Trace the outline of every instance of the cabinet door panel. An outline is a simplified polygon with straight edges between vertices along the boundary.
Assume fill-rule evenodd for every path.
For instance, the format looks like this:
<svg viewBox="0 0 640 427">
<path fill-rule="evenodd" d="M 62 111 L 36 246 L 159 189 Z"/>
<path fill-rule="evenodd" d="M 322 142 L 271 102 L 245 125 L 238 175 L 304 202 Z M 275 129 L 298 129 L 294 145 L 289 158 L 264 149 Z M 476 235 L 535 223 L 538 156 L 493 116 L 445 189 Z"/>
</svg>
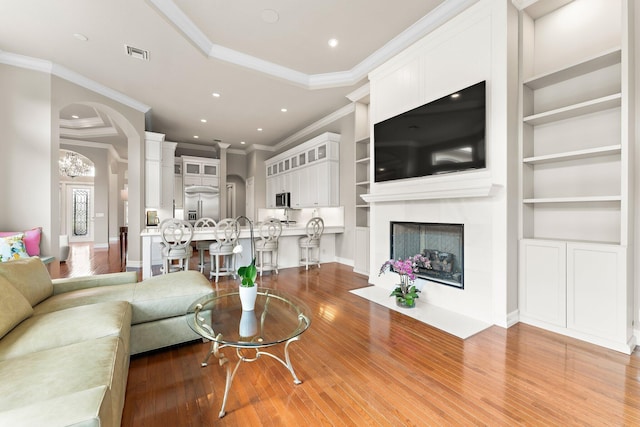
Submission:
<svg viewBox="0 0 640 427">
<path fill-rule="evenodd" d="M 146 196 L 145 201 L 145 206 L 148 208 L 160 208 L 160 196 L 162 185 L 160 177 L 161 177 L 161 165 L 159 161 L 150 160 L 146 162 L 145 169 L 145 186 L 146 184 L 145 193 Z"/>
<path fill-rule="evenodd" d="M 625 327 L 624 323 L 626 302 L 624 279 L 626 268 L 624 249 L 619 246 L 607 245 L 572 243 L 567 243 L 567 296 L 568 300 L 567 315 L 567 327 L 583 332 L 609 339 L 616 338 L 624 340 Z"/>
<path fill-rule="evenodd" d="M 523 316 L 562 327 L 566 327 L 566 246 L 564 242 L 538 240 L 521 240 L 520 245 L 520 279 L 519 302 L 520 311 Z"/>
</svg>

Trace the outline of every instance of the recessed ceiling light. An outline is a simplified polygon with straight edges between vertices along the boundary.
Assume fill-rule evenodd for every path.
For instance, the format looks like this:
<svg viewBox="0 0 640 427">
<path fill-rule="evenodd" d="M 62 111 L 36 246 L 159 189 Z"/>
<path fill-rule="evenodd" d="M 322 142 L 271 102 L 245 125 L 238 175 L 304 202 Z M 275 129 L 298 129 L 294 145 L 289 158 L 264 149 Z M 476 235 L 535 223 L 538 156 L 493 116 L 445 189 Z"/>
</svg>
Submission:
<svg viewBox="0 0 640 427">
<path fill-rule="evenodd" d="M 74 119 L 78 119 L 80 117 L 77 115 L 72 115 L 71 117 Z"/>
<path fill-rule="evenodd" d="M 220 93 L 214 92 L 212 94 L 213 97 L 219 98 L 221 96 Z"/>
<path fill-rule="evenodd" d="M 456 99 L 460 97 L 460 94 L 459 93 L 455 93 L 451 95 L 452 100 L 453 99 Z"/>
<path fill-rule="evenodd" d="M 203 123 L 207 123 L 207 121 L 208 120 L 204 119 L 199 120 Z"/>
<path fill-rule="evenodd" d="M 266 9 L 261 12 L 261 18 L 263 22 L 270 23 L 274 23 L 278 21 L 279 20 L 279 16 L 278 12 L 272 9 Z"/>
<path fill-rule="evenodd" d="M 74 33 L 73 36 L 77 39 L 81 41 L 87 41 L 88 39 L 88 37 L 83 34 L 79 33 Z"/>
<path fill-rule="evenodd" d="M 338 44 L 339 43 L 337 39 L 333 38 L 331 38 L 328 42 L 329 46 L 333 48 L 337 46 Z"/>
<path fill-rule="evenodd" d="M 241 141 L 240 143 L 241 145 L 245 145 L 247 143 L 245 141 Z"/>
<path fill-rule="evenodd" d="M 198 139 L 200 137 L 198 135 L 194 135 L 193 137 L 194 139 Z"/>
<path fill-rule="evenodd" d="M 287 112 L 287 109 L 285 108 L 281 108 L 281 112 Z"/>
<path fill-rule="evenodd" d="M 263 131 L 263 129 L 261 128 L 257 128 L 257 131 Z"/>
</svg>

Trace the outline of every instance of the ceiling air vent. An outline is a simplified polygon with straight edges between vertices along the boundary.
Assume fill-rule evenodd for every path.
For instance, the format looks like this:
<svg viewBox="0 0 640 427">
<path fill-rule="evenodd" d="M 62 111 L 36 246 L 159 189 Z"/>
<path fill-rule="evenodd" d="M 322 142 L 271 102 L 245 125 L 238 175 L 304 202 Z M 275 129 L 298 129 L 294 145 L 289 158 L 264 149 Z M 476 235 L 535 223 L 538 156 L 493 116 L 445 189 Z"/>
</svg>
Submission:
<svg viewBox="0 0 640 427">
<path fill-rule="evenodd" d="M 149 51 L 131 46 L 127 45 L 125 45 L 126 54 L 134 58 L 140 59 L 142 60 L 149 61 Z"/>
</svg>

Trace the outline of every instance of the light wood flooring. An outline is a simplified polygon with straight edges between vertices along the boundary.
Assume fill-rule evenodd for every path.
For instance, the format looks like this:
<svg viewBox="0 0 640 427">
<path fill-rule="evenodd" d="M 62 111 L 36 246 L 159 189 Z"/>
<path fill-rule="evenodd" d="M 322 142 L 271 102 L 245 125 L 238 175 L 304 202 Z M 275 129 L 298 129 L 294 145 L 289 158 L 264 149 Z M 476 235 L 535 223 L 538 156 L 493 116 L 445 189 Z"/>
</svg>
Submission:
<svg viewBox="0 0 640 427">
<path fill-rule="evenodd" d="M 199 366 L 209 347 L 208 343 L 196 342 L 132 357 L 130 367 L 122 425 L 126 427 L 161 426 L 333 426 L 530 425 L 579 426 L 640 425 L 640 356 L 637 352 L 630 356 L 522 324 L 506 329 L 494 326 L 465 340 L 460 339 L 401 314 L 349 293 L 350 289 L 367 286 L 366 277 L 352 273 L 351 267 L 331 262 L 307 271 L 295 268 L 281 270 L 279 275 L 265 275 L 259 285 L 284 290 L 305 301 L 312 314 L 312 326 L 290 348 L 292 362 L 302 384 L 294 385 L 290 374 L 274 360 L 265 358 L 241 365 L 231 389 L 224 419 L 218 418 L 225 381 L 224 370 L 214 362 L 205 368 Z M 117 244 L 106 250 L 92 250 L 89 245 L 73 245 L 71 259 L 60 267 L 60 277 L 120 271 Z M 237 285 L 231 280 L 223 280 L 219 286 L 232 288 Z"/>
</svg>

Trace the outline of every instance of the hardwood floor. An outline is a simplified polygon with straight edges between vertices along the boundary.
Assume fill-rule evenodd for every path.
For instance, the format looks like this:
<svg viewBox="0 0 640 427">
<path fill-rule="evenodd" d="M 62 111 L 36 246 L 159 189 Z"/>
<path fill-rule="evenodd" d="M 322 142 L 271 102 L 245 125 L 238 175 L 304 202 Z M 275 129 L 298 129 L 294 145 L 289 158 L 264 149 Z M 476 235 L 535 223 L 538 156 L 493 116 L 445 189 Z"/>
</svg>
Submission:
<svg viewBox="0 0 640 427">
<path fill-rule="evenodd" d="M 367 286 L 366 278 L 352 273 L 350 266 L 323 263 L 321 270 L 283 269 L 278 276 L 264 276 L 261 286 L 285 290 L 305 301 L 312 313 L 312 326 L 290 348 L 292 362 L 302 384 L 294 385 L 290 374 L 274 360 L 266 358 L 241 365 L 231 389 L 224 418 L 218 419 L 224 385 L 224 370 L 216 364 L 199 367 L 210 345 L 198 342 L 132 357 L 122 423 L 124 427 L 157 426 L 254 426 L 307 425 L 311 426 L 538 425 L 640 425 L 640 356 L 637 352 L 629 356 L 522 324 L 506 329 L 494 326 L 466 340 L 461 340 L 413 319 L 349 293 L 350 289 Z M 61 276 L 100 273 L 120 270 L 117 245 L 106 251 L 85 250 L 73 245 L 69 263 L 60 269 Z M 235 287 L 233 280 L 220 281 L 220 287 Z M 80 259 L 80 253 L 90 254 L 86 262 Z"/>
</svg>

